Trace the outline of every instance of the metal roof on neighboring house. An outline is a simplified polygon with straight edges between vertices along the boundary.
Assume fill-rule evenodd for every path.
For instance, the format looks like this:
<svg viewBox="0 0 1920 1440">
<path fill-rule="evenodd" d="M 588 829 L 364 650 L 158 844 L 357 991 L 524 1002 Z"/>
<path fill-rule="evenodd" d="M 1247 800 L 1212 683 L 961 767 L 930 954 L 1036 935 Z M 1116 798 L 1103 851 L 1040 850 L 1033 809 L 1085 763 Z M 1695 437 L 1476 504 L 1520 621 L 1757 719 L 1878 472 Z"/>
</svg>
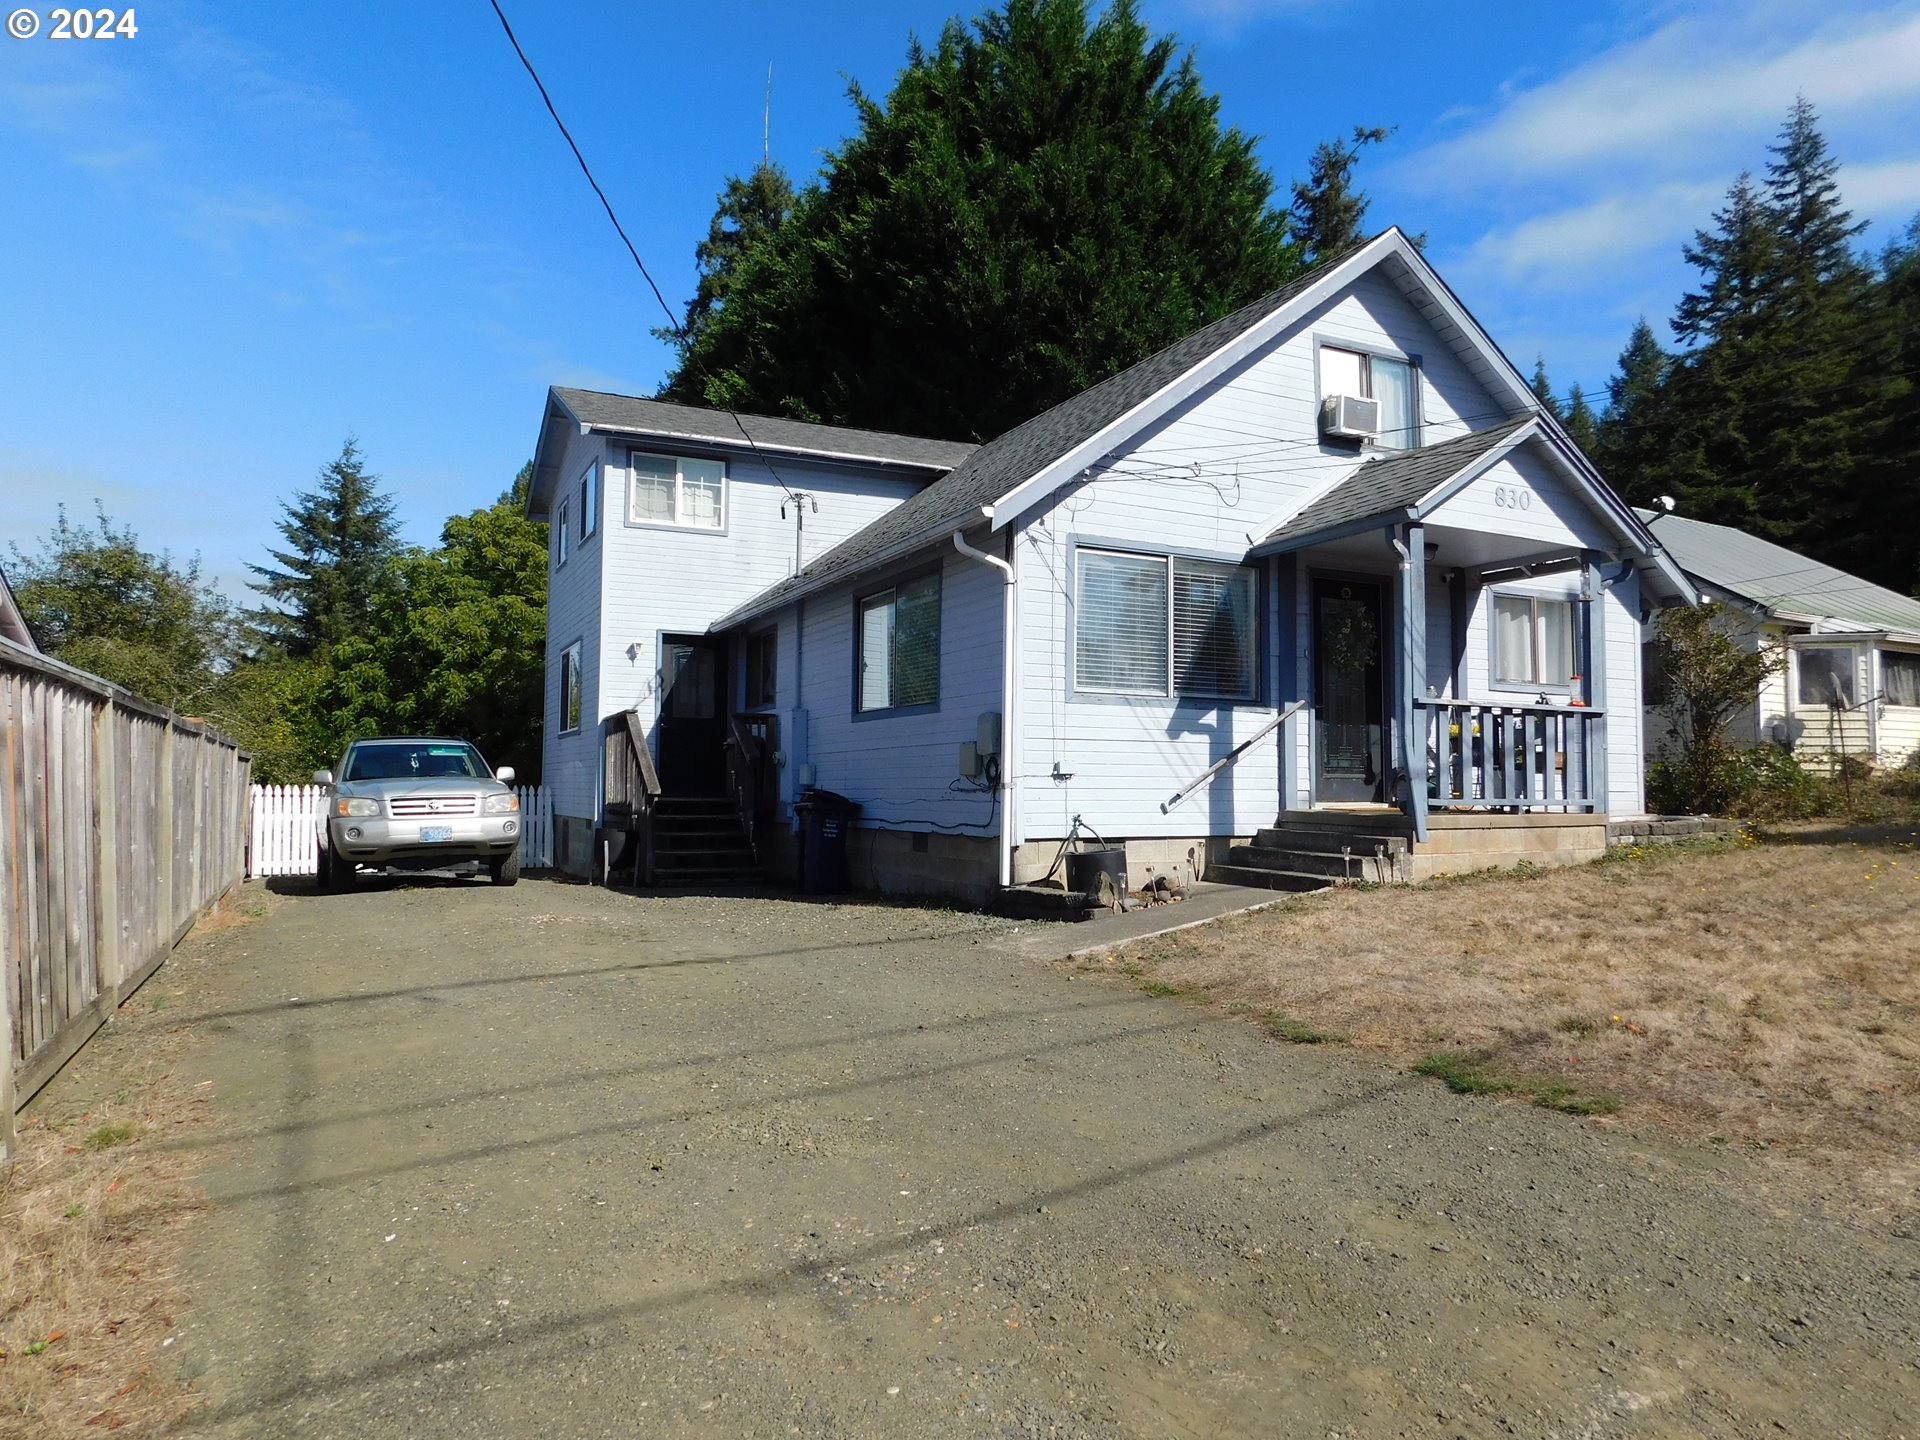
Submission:
<svg viewBox="0 0 1920 1440">
<path fill-rule="evenodd" d="M 1426 497 L 1523 430 L 1536 425 L 1536 416 L 1526 415 L 1426 447 L 1401 451 L 1363 463 L 1330 491 L 1316 499 L 1265 538 L 1261 547 L 1339 528 L 1379 516 L 1411 511 Z"/>
<path fill-rule="evenodd" d="M 1641 509 L 1637 512 L 1680 567 L 1698 580 L 1779 613 L 1812 620 L 1828 620 L 1853 629 L 1920 634 L 1920 602 L 1731 526 Z"/>
<path fill-rule="evenodd" d="M 953 472 L 852 535 L 801 570 L 740 607 L 712 628 L 723 629 L 779 605 L 789 596 L 840 576 L 858 573 L 866 564 L 922 537 L 977 522 L 982 511 L 1160 391 L 1317 282 L 1329 267 L 1347 258 L 1344 252 L 1277 290 L 1213 322 L 1121 372 L 1073 396 L 981 447 Z"/>
<path fill-rule="evenodd" d="M 597 428 L 730 446 L 754 445 L 791 454 L 802 454 L 945 471 L 962 463 L 977 448 L 973 444 L 818 424 L 776 417 L 732 413 L 663 401 L 555 386 L 553 393 L 581 423 Z"/>
</svg>

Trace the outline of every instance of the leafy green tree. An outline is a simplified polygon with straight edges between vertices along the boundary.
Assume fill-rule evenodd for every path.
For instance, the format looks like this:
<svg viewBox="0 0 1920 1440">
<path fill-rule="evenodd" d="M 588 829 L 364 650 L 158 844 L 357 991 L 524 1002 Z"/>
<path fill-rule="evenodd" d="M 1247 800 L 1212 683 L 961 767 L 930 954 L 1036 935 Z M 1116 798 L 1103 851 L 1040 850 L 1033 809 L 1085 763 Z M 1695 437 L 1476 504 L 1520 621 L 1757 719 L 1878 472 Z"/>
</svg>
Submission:
<svg viewBox="0 0 1920 1440">
<path fill-rule="evenodd" d="M 1220 124 L 1218 103 L 1171 37 L 1151 37 L 1131 0 L 1117 0 L 1091 20 L 1088 0 L 1008 0 L 971 23 L 949 22 L 932 49 L 916 43 L 884 102 L 852 87 L 859 131 L 827 159 L 820 182 L 800 194 L 788 219 L 738 260 L 725 295 L 663 391 L 670 398 L 891 430 L 977 438 L 992 437 L 1286 281 L 1299 265 L 1250 138 Z"/>
<path fill-rule="evenodd" d="M 120 685 L 144 699 L 189 714 L 203 714 L 239 650 L 239 626 L 228 602 L 203 580 L 198 556 L 181 565 L 165 552 L 145 551 L 131 526 L 116 526 L 98 504 L 94 526 L 74 526 L 61 507 L 55 526 L 31 555 L 10 544 L 12 588 L 23 615 L 47 654 Z"/>
<path fill-rule="evenodd" d="M 715 312 L 724 305 L 744 258 L 777 231 L 793 208 L 795 193 L 790 179 L 778 162 L 763 161 L 746 177 L 730 176 L 717 199 L 717 209 L 706 238 L 696 246 L 695 255 L 699 278 L 694 298 L 689 302 L 681 328 L 657 327 L 652 334 L 673 344 L 684 354 L 702 333 Z"/>
<path fill-rule="evenodd" d="M 1310 160 L 1307 180 L 1293 182 L 1290 215 L 1293 237 L 1307 263 L 1316 263 L 1352 247 L 1364 237 L 1363 225 L 1369 199 L 1352 185 L 1352 174 L 1361 153 L 1369 145 L 1382 144 L 1392 132 L 1389 128 L 1355 126 L 1350 141 L 1336 139 L 1320 142 Z"/>
<path fill-rule="evenodd" d="M 525 488 L 531 477 L 531 465 L 493 506 L 447 520 L 438 549 L 408 551 L 391 560 L 366 627 L 331 647 L 314 693 L 311 741 L 323 766 L 355 735 L 403 732 L 457 735 L 474 741 L 493 765 L 513 765 L 527 783 L 536 783 L 540 765 L 548 549 L 546 527 L 523 518 Z"/>
<path fill-rule="evenodd" d="M 1735 715 L 1753 704 L 1760 685 L 1785 666 L 1785 653 L 1779 645 L 1753 644 L 1737 614 L 1717 602 L 1701 606 L 1676 606 L 1659 612 L 1650 646 L 1649 691 L 1656 712 L 1666 720 L 1680 751 L 1677 759 L 1663 764 L 1652 778 L 1660 807 L 1694 813 L 1725 813 L 1738 798 L 1745 777 L 1726 734 Z"/>
<path fill-rule="evenodd" d="M 250 565 L 259 579 L 251 584 L 272 603 L 254 614 L 254 621 L 269 644 L 295 658 L 312 656 L 365 629 L 393 558 L 400 549 L 392 501 L 380 490 L 378 477 L 367 473 L 354 439 L 347 438 L 339 456 L 321 469 L 315 490 L 298 493 L 277 526 L 290 548 L 268 552 L 279 567 Z"/>
</svg>

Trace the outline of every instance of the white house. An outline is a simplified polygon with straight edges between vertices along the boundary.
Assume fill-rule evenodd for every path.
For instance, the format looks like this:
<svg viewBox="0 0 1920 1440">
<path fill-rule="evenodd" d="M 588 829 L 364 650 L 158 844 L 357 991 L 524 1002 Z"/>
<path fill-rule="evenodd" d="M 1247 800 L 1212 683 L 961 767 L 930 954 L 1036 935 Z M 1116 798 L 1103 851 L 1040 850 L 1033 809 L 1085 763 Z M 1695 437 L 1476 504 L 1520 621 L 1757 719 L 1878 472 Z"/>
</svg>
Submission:
<svg viewBox="0 0 1920 1440">
<path fill-rule="evenodd" d="M 1843 754 L 1889 767 L 1911 763 L 1920 751 L 1920 602 L 1732 527 L 1642 510 L 1654 534 L 1705 597 L 1724 602 L 1742 617 L 1742 636 L 1749 644 L 1784 646 L 1786 666 L 1761 686 L 1752 708 L 1736 720 L 1732 736 L 1740 742 L 1781 744 L 1819 766 Z M 1646 736 L 1652 754 L 1670 742 L 1670 724 L 1656 709 L 1648 707 Z"/>
<path fill-rule="evenodd" d="M 979 899 L 1046 872 L 1075 819 L 1146 864 L 1278 882 L 1341 835 L 1403 877 L 1474 864 L 1577 858 L 1604 848 L 1606 815 L 1642 811 L 1640 628 L 1646 604 L 1692 598 L 1685 578 L 1539 405 L 1525 381 L 1410 242 L 1394 229 L 977 449 L 746 418 L 756 449 L 727 416 L 555 390 L 528 508 L 570 546 L 554 560 L 547 758 L 558 813 L 626 828 L 672 790 L 717 792 L 739 811 L 763 863 L 786 863 L 791 805 L 809 782 L 859 804 L 853 862 L 858 882 Z M 806 517 L 804 564 L 795 567 L 781 505 Z M 680 723 L 681 704 L 719 721 L 703 738 Z M 586 537 L 565 507 L 586 504 L 601 530 Z"/>
</svg>

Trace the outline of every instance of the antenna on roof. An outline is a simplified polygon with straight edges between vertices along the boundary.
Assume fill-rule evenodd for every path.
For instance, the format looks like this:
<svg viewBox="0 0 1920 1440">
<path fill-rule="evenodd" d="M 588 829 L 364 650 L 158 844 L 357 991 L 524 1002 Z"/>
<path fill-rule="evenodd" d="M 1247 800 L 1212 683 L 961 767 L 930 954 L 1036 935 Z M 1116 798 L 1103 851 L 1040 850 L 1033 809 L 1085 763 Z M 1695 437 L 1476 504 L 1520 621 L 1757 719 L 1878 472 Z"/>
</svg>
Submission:
<svg viewBox="0 0 1920 1440">
<path fill-rule="evenodd" d="M 1660 518 L 1675 512 L 1677 505 L 1676 498 L 1669 494 L 1664 494 L 1653 498 L 1651 506 L 1657 513 L 1649 517 L 1647 523 L 1649 527 Z"/>
</svg>

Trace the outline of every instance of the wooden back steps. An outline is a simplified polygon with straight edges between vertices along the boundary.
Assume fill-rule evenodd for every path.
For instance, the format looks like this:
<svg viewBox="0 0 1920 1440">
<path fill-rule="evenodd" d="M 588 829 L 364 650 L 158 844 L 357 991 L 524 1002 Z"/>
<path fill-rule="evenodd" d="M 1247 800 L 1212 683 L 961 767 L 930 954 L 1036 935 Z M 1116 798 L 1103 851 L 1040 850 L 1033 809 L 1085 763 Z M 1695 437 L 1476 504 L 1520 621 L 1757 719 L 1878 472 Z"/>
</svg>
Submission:
<svg viewBox="0 0 1920 1440">
<path fill-rule="evenodd" d="M 692 887 L 760 881 L 763 877 L 753 843 L 734 802 L 727 797 L 704 798 L 662 796 L 653 803 L 653 883 L 658 886 Z"/>
</svg>

